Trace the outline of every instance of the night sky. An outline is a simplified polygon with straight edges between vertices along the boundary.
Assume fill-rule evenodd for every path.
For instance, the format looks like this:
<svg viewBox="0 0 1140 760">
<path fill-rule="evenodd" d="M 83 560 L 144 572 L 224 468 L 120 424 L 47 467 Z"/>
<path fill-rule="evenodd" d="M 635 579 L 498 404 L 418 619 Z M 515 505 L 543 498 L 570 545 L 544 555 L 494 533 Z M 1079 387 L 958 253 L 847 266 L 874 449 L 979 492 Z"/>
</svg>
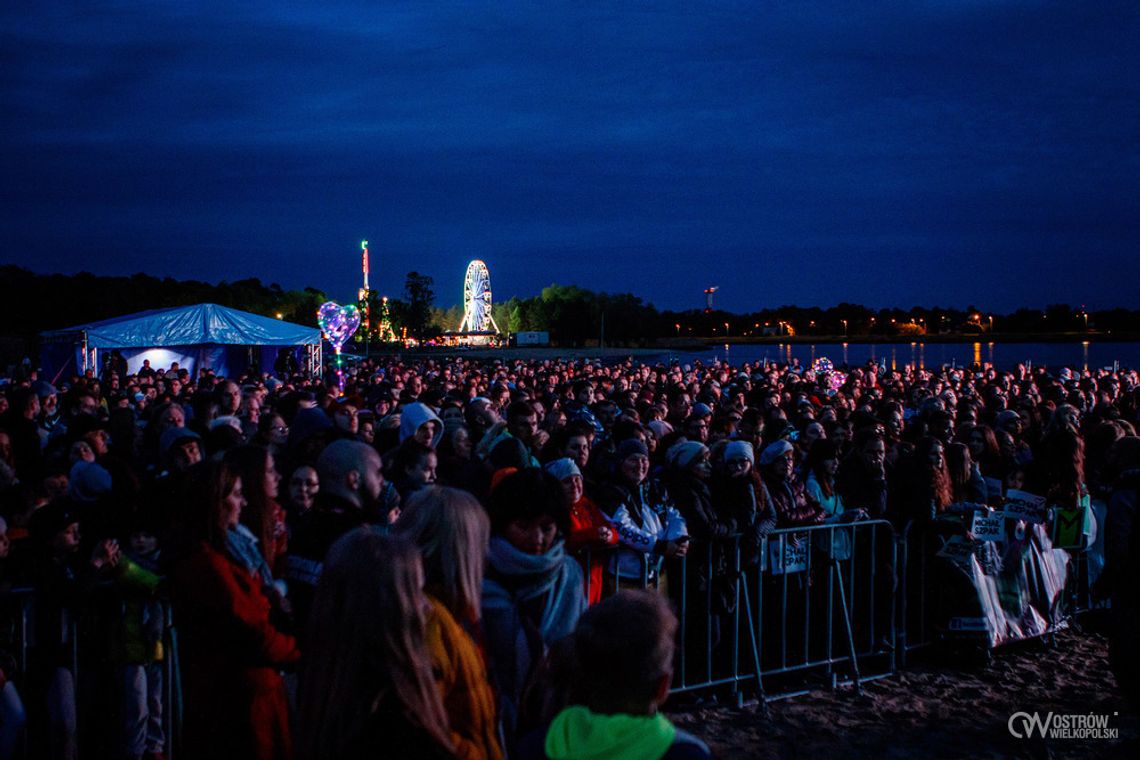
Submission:
<svg viewBox="0 0 1140 760">
<path fill-rule="evenodd" d="M 412 268 L 435 278 L 438 306 L 458 304 L 467 260 L 486 260 L 496 298 L 533 295 L 552 282 L 639 295 L 663 309 L 702 307 L 704 286 L 720 285 L 717 306 L 739 312 L 784 304 L 953 305 L 999 311 L 1056 303 L 1135 307 L 1140 258 L 1140 3 L 972 0 L 841 2 L 320 2 L 69 2 L 11 0 L 0 5 L 0 263 L 18 263 L 40 272 L 136 273 L 215 281 L 254 277 L 288 287 L 312 285 L 344 300 L 359 286 L 359 240 L 371 240 L 374 287 L 395 296 Z"/>
</svg>

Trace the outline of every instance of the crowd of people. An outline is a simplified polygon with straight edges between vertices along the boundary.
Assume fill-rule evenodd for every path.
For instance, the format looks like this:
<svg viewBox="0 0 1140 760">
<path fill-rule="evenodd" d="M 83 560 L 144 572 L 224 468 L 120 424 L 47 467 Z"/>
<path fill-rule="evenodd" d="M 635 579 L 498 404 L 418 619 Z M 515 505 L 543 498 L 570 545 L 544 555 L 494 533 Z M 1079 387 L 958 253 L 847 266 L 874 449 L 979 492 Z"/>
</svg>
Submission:
<svg viewBox="0 0 1140 760">
<path fill-rule="evenodd" d="M 58 757 L 73 757 L 81 737 L 125 758 L 160 758 L 167 752 L 163 675 L 171 616 L 177 635 L 182 711 L 181 749 L 190 757 L 304 758 L 356 756 L 498 758 L 708 757 L 707 747 L 662 716 L 678 654 L 675 590 L 685 585 L 708 597 L 712 610 L 730 607 L 724 580 L 742 565 L 757 566 L 772 530 L 883 519 L 898 527 L 952 520 L 962 504 L 999 506 L 1010 488 L 1035 493 L 1064 508 L 1105 501 L 1104 564 L 1093 591 L 1113 603 L 1115 642 L 1139 633 L 1135 504 L 1140 475 L 1140 377 L 1133 371 L 969 368 L 887 370 L 874 364 L 841 370 L 770 364 L 700 365 L 393 357 L 365 362 L 342 377 L 248 372 L 235 377 L 120 362 L 55 385 L 31 371 L 0 386 L 0 616 L 0 758 L 11 757 L 21 739 Z M 1122 688 L 1134 690 L 1140 666 L 1128 647 L 1115 647 L 1112 661 Z M 97 689 L 98 727 L 79 730 L 78 706 L 90 701 Z M 30 641 L 16 635 L 21 609 L 33 610 Z"/>
</svg>

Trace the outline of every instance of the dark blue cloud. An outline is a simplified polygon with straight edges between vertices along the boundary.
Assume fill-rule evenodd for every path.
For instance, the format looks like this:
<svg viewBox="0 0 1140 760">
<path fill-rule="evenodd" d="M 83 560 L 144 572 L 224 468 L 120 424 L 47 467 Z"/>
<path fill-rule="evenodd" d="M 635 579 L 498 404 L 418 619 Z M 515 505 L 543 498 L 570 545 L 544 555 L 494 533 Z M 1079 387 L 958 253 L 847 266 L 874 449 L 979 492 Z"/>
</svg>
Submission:
<svg viewBox="0 0 1140 760">
<path fill-rule="evenodd" d="M 442 304 L 457 300 L 466 259 L 479 256 L 489 263 L 497 295 L 529 295 L 553 281 L 637 293 L 667 309 L 699 305 L 704 285 L 720 284 L 720 304 L 737 311 L 784 303 L 974 303 L 994 311 L 1061 300 L 1098 306 L 1130 303 L 1137 274 L 1140 97 L 1137 6 L 1133 3 L 951 2 L 786 4 L 754 1 L 735 3 L 324 3 L 306 10 L 263 4 L 7 4 L 0 13 L 0 258 L 42 270 L 145 271 L 213 280 L 257 276 L 289 286 L 312 284 L 345 298 L 357 287 L 357 240 L 370 238 L 382 287 L 396 293 L 410 268 L 434 275 Z"/>
</svg>

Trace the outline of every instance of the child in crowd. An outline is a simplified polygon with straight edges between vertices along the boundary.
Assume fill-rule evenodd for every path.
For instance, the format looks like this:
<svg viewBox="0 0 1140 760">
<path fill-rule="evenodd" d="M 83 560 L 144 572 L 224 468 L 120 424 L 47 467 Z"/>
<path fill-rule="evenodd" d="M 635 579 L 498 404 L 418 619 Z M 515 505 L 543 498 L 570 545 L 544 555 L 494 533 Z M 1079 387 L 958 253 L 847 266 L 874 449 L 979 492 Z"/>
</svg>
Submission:
<svg viewBox="0 0 1140 760">
<path fill-rule="evenodd" d="M 575 674 L 570 691 L 571 705 L 562 710 L 545 729 L 530 734 L 521 742 L 518 755 L 521 760 L 548 760 L 637 758 L 641 760 L 705 760 L 712 755 L 701 740 L 677 728 L 658 710 L 667 699 L 672 679 L 677 619 L 662 595 L 640 590 L 624 590 L 590 608 L 581 618 L 573 637 Z"/>
<path fill-rule="evenodd" d="M 415 438 L 408 438 L 396 449 L 392 464 L 391 478 L 402 501 L 416 492 L 435 484 L 438 459 L 435 450 L 429 445 L 424 444 Z"/>
<path fill-rule="evenodd" d="M 158 529 L 145 520 L 139 518 L 131 528 L 127 549 L 117 569 L 116 579 L 123 595 L 123 613 L 119 623 L 119 651 L 123 684 L 122 715 L 126 757 L 136 760 L 162 760 L 166 742 L 163 727 L 163 637 L 165 620 L 164 607 L 155 597 L 161 583 L 159 563 L 161 556 L 158 537 Z"/>
</svg>

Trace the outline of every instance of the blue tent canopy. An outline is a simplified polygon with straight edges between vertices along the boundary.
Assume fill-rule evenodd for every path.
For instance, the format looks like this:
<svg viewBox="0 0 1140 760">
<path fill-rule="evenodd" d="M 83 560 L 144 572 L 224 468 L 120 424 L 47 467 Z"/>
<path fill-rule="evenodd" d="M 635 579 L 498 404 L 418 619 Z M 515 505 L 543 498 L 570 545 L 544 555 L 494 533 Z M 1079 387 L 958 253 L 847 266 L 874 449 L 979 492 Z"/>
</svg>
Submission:
<svg viewBox="0 0 1140 760">
<path fill-rule="evenodd" d="M 183 369 L 208 368 L 221 375 L 255 361 L 272 367 L 272 359 L 280 348 L 302 346 L 321 346 L 320 330 L 209 303 L 197 305 L 147 311 L 42 333 L 44 369 L 64 369 L 69 360 L 68 354 L 74 349 L 77 370 L 92 366 L 99 367 L 98 352 L 116 349 L 128 360 L 128 368 L 133 372 L 148 358 L 156 368 L 176 360 Z M 253 349 L 262 349 L 256 356 Z"/>
</svg>

